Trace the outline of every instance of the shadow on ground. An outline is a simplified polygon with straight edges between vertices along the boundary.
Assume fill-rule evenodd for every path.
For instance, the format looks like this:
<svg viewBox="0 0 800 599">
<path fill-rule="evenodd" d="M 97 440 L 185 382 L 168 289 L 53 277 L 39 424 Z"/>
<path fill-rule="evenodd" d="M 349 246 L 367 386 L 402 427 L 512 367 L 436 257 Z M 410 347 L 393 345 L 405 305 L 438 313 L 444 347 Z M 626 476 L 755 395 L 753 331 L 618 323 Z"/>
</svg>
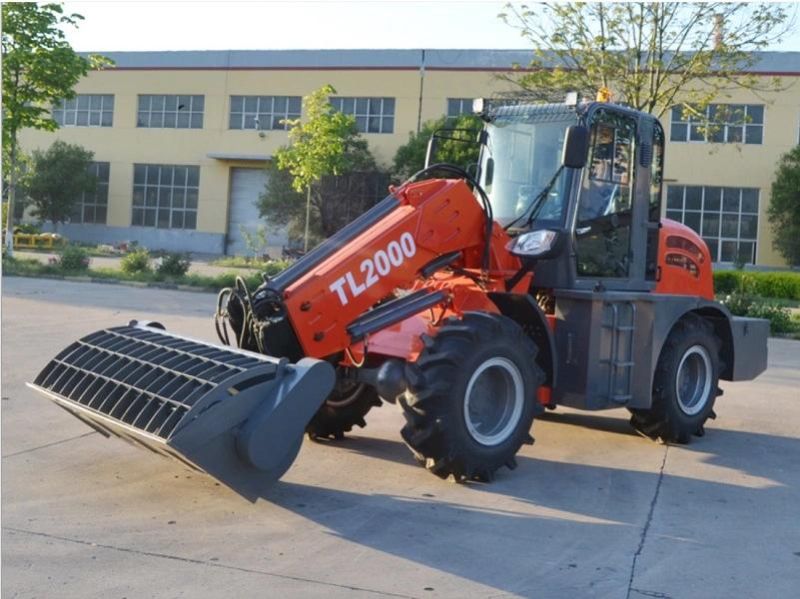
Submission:
<svg viewBox="0 0 800 599">
<path fill-rule="evenodd" d="M 706 426 L 706 435 L 701 438 L 693 437 L 690 444 L 673 446 L 682 450 L 703 454 L 702 463 L 733 469 L 750 476 L 772 480 L 777 484 L 789 486 L 793 484 L 790 480 L 800 458 L 800 439 L 754 432 L 718 428 L 717 421 L 709 420 Z M 626 419 L 599 415 L 591 413 L 559 412 L 546 412 L 540 420 L 559 424 L 596 430 L 628 436 L 639 436 Z M 645 439 L 641 439 L 645 443 L 656 443 Z"/>
<path fill-rule="evenodd" d="M 503 469 L 493 484 L 419 483 L 424 474 L 401 441 L 355 436 L 313 451 L 340 452 L 344 462 L 352 452 L 386 463 L 381 469 L 371 468 L 373 475 L 385 471 L 387 480 L 358 481 L 358 490 L 347 489 L 347 482 L 335 477 L 360 475 L 351 468 L 314 470 L 314 484 L 282 481 L 261 492 L 261 499 L 247 518 L 254 529 L 253 540 L 268 534 L 262 518 L 278 518 L 281 512 L 270 511 L 270 505 L 283 508 L 317 525 L 308 529 L 319 538 L 318 548 L 312 547 L 307 562 L 332 563 L 327 551 L 343 545 L 325 541 L 325 535 L 402 559 L 435 577 L 438 571 L 503 592 L 537 597 L 624 596 L 630 584 L 633 555 L 639 546 L 661 474 L 651 468 L 647 471 L 520 456 L 514 473 Z M 680 450 L 699 453 L 702 463 L 731 469 L 754 478 L 748 482 L 737 476 L 725 476 L 736 483 L 720 482 L 710 473 L 688 476 L 664 475 L 661 483 L 692 497 L 692 505 L 699 510 L 731 510 L 732 514 L 746 513 L 754 506 L 786 505 L 797 494 L 790 481 L 800 456 L 800 441 L 792 438 L 712 428 L 707 436 Z M 226 510 L 235 509 L 211 482 L 175 476 L 167 469 L 152 474 L 152 485 L 166 489 L 150 495 L 149 488 L 132 483 L 137 492 L 126 501 L 177 502 L 179 511 L 204 489 Z M 131 451 L 122 464 L 103 454 L 93 456 L 78 473 L 86 488 L 107 488 L 109 472 L 136 470 L 141 477 L 162 466 L 155 458 L 142 460 Z M 551 424 L 599 429 L 626 436 L 631 434 L 625 419 L 566 413 L 546 416 Z M 670 541 L 688 550 L 707 541 L 690 532 L 675 532 Z M 641 438 L 643 451 L 650 463 L 667 448 Z M 389 494 L 370 490 L 388 487 L 399 491 Z M 364 555 L 357 548 L 346 555 Z M 98 501 L 97 496 L 87 495 L 86 501 Z M 396 589 L 409 590 L 393 580 Z M 230 567 L 239 567 L 234 555 Z M 345 578 L 352 579 L 351 565 Z"/>
<path fill-rule="evenodd" d="M 363 493 L 281 481 L 262 495 L 265 500 L 307 518 L 343 539 L 506 592 L 537 596 L 596 593 L 616 595 L 629 584 L 632 561 L 661 473 L 631 470 L 519 457 L 519 468 L 512 473 L 504 470 L 493 484 L 468 484 L 469 494 L 460 502 L 447 501 L 435 491 L 417 498 L 377 493 Z M 736 470 L 756 479 L 742 485 L 664 474 L 662 483 L 676 487 L 702 509 L 725 510 L 726 506 L 767 505 L 792 500 L 788 473 L 800 457 L 800 440 L 753 433 L 714 429 L 708 436 L 684 448 L 703 454 L 702 463 Z M 416 468 L 414 460 L 401 442 L 352 437 L 330 451 L 354 452 Z M 547 418 L 568 426 L 584 426 L 627 435 L 632 434 L 623 420 L 570 414 Z M 693 547 L 705 540 L 677 534 L 673 541 Z M 654 452 L 666 449 L 643 438 L 642 443 L 652 443 Z M 742 456 L 741 447 L 748 447 L 748 455 Z"/>
</svg>

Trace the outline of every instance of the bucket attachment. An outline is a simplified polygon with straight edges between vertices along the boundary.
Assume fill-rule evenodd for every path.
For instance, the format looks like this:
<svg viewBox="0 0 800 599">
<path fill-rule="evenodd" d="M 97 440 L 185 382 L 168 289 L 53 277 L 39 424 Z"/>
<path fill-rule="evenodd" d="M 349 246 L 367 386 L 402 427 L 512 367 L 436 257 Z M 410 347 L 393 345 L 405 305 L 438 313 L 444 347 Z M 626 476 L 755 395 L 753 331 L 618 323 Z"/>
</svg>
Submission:
<svg viewBox="0 0 800 599">
<path fill-rule="evenodd" d="M 171 334 L 161 329 L 132 321 L 130 325 L 100 330 L 70 345 L 49 363 L 30 386 L 107 437 L 112 435 L 181 461 L 195 469 L 206 472 L 254 502 L 268 484 L 278 479 L 292 464 L 300 448 L 306 426 L 333 388 L 335 375 L 331 364 L 305 357 L 295 364 L 252 352 L 223 347 Z"/>
</svg>

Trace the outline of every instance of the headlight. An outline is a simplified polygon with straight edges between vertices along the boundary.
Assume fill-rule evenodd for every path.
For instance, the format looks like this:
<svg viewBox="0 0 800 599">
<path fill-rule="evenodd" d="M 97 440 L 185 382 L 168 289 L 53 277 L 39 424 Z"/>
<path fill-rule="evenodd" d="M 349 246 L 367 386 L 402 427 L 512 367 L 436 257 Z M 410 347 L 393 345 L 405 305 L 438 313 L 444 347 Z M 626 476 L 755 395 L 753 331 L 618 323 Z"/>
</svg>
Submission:
<svg viewBox="0 0 800 599">
<path fill-rule="evenodd" d="M 521 234 L 512 240 L 506 245 L 506 249 L 511 253 L 518 256 L 527 257 L 536 257 L 546 253 L 552 249 L 555 243 L 557 236 L 557 232 L 550 230 L 539 230 Z"/>
</svg>

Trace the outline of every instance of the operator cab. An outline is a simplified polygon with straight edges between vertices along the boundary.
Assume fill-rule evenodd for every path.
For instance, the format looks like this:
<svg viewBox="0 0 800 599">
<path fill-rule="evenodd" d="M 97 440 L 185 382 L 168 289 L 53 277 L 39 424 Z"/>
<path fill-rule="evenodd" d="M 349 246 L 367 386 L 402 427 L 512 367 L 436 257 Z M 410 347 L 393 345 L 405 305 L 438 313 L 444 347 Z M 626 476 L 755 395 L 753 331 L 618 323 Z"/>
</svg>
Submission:
<svg viewBox="0 0 800 599">
<path fill-rule="evenodd" d="M 664 134 L 659 122 L 651 115 L 613 104 L 594 102 L 588 103 L 484 106 L 479 112 L 485 122 L 479 165 L 479 181 L 491 202 L 495 220 L 516 238 L 514 252 L 536 261 L 535 286 L 550 288 L 651 290 L 656 283 Z"/>
</svg>

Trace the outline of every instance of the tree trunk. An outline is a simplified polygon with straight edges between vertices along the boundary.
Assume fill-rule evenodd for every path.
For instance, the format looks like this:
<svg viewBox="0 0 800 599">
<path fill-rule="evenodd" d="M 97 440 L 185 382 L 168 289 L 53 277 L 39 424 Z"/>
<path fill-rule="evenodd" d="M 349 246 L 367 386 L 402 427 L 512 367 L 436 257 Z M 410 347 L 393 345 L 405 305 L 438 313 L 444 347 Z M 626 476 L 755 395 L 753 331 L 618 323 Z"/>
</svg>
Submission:
<svg viewBox="0 0 800 599">
<path fill-rule="evenodd" d="M 17 145 L 13 142 L 9 156 L 10 168 L 11 169 L 9 182 L 8 195 L 8 204 L 6 230 L 6 249 L 8 257 L 13 257 L 13 236 L 14 214 L 14 207 L 16 191 L 17 175 L 17 167 L 16 163 L 17 153 Z"/>
<path fill-rule="evenodd" d="M 307 188 L 306 210 L 305 219 L 304 246 L 304 252 L 308 252 L 309 232 L 310 217 L 311 199 L 311 187 L 310 184 Z"/>
</svg>

